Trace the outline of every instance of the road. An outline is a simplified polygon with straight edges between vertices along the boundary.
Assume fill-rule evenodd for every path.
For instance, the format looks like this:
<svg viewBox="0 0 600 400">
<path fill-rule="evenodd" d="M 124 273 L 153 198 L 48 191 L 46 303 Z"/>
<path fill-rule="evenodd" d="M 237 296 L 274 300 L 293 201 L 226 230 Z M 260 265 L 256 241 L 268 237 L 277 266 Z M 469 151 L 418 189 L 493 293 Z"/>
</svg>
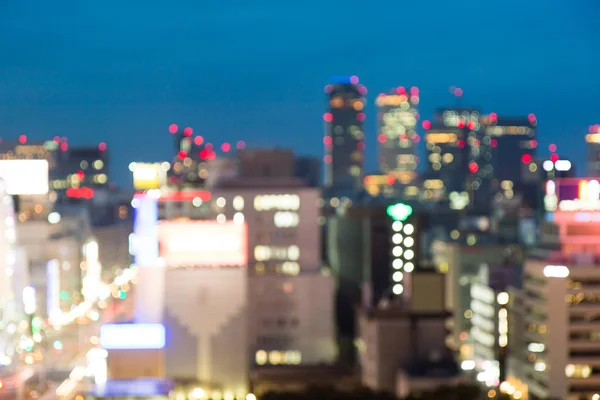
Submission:
<svg viewBox="0 0 600 400">
<path fill-rule="evenodd" d="M 126 321 L 133 319 L 134 309 L 133 293 L 130 292 L 126 299 L 113 299 L 109 301 L 106 309 L 102 311 L 99 322 L 87 319 L 64 326 L 57 331 L 50 328 L 47 334 L 47 348 L 44 353 L 44 360 L 37 362 L 33 365 L 23 365 L 17 368 L 17 372 L 0 379 L 2 383 L 0 390 L 0 400 L 14 400 L 19 398 L 15 389 L 23 384 L 28 389 L 42 390 L 40 383 L 44 383 L 50 387 L 41 399 L 45 400 L 60 399 L 55 394 L 57 389 L 64 381 L 68 379 L 73 369 L 78 366 L 87 365 L 86 355 L 90 349 L 99 346 L 100 327 L 105 323 Z M 58 350 L 54 348 L 54 341 L 60 341 L 63 346 Z M 60 400 L 69 400 L 69 397 L 64 397 Z M 78 394 L 74 391 L 72 397 Z"/>
</svg>

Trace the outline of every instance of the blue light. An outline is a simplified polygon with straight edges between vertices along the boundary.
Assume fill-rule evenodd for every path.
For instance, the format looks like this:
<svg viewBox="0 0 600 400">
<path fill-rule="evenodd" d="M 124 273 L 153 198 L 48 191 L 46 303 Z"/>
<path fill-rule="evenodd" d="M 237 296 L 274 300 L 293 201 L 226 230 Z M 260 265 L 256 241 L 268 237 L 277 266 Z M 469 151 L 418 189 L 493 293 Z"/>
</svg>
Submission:
<svg viewBox="0 0 600 400">
<path fill-rule="evenodd" d="M 152 198 L 144 196 L 137 198 L 139 201 L 135 210 L 134 235 L 134 244 L 133 248 L 134 254 L 134 263 L 139 267 L 150 267 L 154 266 L 159 255 L 158 250 L 158 230 L 157 226 L 158 216 L 158 202 Z"/>
<path fill-rule="evenodd" d="M 545 215 L 545 219 L 546 221 L 551 223 L 554 222 L 555 217 L 553 212 L 547 212 Z"/>
<path fill-rule="evenodd" d="M 330 79 L 330 82 L 333 84 L 351 84 L 351 76 L 335 76 Z"/>
<path fill-rule="evenodd" d="M 162 349 L 166 346 L 166 335 L 164 326 L 161 324 L 106 324 L 101 327 L 100 334 L 100 343 L 103 348 L 107 350 L 131 350 L 135 349 L 139 350 Z"/>
</svg>

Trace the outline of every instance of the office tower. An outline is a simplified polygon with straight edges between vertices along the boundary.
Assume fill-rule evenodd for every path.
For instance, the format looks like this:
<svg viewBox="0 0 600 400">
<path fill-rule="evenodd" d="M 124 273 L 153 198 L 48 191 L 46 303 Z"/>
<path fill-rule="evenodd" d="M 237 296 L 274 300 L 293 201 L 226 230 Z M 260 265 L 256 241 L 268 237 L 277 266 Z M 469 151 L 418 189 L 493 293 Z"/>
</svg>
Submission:
<svg viewBox="0 0 600 400">
<path fill-rule="evenodd" d="M 358 83 L 357 76 L 334 78 L 331 84 L 326 86 L 325 91 L 327 95 L 328 109 L 323 118 L 326 124 L 324 141 L 325 147 L 325 185 L 327 189 L 334 192 L 350 193 L 361 190 L 364 171 L 364 151 L 365 147 L 363 126 L 365 118 L 364 108 L 365 104 L 364 99 L 366 88 Z"/>
<path fill-rule="evenodd" d="M 509 311 L 509 328 L 512 333 L 509 337 L 511 375 L 522 379 L 532 396 L 539 398 L 553 398 L 570 399 L 591 398 L 600 392 L 600 385 L 594 375 L 595 358 L 600 351 L 600 346 L 595 337 L 594 320 L 600 309 L 595 290 L 600 253 L 597 245 L 600 235 L 598 212 L 600 208 L 600 182 L 591 178 L 573 178 L 548 181 L 546 185 L 548 220 L 553 222 L 542 225 L 540 246 L 530 250 L 525 264 L 523 290 L 513 290 Z M 514 390 L 506 384 L 505 389 Z"/>
<path fill-rule="evenodd" d="M 70 147 L 65 153 L 60 161 L 60 169 L 63 177 L 66 181 L 67 197 L 78 198 L 85 188 L 95 189 L 108 186 L 108 180 L 109 154 L 105 143 L 101 143 L 96 147 Z"/>
<path fill-rule="evenodd" d="M 419 119 L 418 109 L 419 99 L 419 90 L 416 86 L 409 89 L 399 87 L 387 94 L 380 94 L 377 98 L 376 103 L 378 107 L 378 125 L 379 161 L 380 170 L 384 173 L 394 175 L 394 173 L 403 172 L 408 176 L 408 183 L 414 179 L 418 163 L 418 145 L 420 138 L 415 129 Z"/>
<path fill-rule="evenodd" d="M 467 195 L 467 205 L 469 200 L 465 185 L 469 170 L 476 172 L 477 166 L 473 163 L 469 163 L 469 150 L 467 146 L 467 136 L 465 130 L 452 127 L 441 127 L 428 130 L 425 137 L 428 161 L 427 175 L 423 185 L 425 189 L 423 196 L 425 201 L 443 201 L 457 194 L 464 197 L 463 193 Z"/>
<path fill-rule="evenodd" d="M 586 136 L 586 140 L 588 149 L 588 176 L 593 177 L 600 177 L 600 124 L 596 124 L 589 127 L 589 132 Z"/>
<path fill-rule="evenodd" d="M 499 193 L 504 197 L 511 198 L 519 194 L 526 201 L 537 197 L 533 191 L 542 178 L 543 171 L 540 170 L 536 157 L 537 144 L 536 133 L 537 119 L 533 113 L 525 117 L 501 117 L 494 113 L 482 116 L 481 120 L 484 132 L 484 140 L 488 145 L 490 159 L 488 164 L 491 168 L 489 175 L 493 179 L 494 185 L 493 190 L 495 195 Z M 509 192 L 503 192 L 507 187 L 510 187 Z"/>
</svg>

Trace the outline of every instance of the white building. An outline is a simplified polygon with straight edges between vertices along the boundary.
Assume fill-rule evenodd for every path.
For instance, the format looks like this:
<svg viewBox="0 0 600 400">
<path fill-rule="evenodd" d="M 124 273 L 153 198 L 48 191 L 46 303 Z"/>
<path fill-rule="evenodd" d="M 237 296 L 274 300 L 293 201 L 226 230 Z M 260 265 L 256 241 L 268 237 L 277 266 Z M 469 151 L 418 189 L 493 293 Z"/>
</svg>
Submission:
<svg viewBox="0 0 600 400">
<path fill-rule="evenodd" d="M 526 264 L 523 290 L 514 292 L 515 299 L 511 301 L 511 315 L 509 327 L 514 331 L 510 338 L 514 343 L 509 342 L 510 352 L 509 371 L 511 376 L 521 378 L 526 388 L 521 389 L 505 383 L 503 391 L 527 390 L 531 398 L 557 398 L 570 400 L 597 399 L 600 392 L 600 347 L 598 340 L 597 316 L 600 312 L 600 260 L 566 255 L 556 251 L 541 259 L 529 259 Z"/>
<path fill-rule="evenodd" d="M 255 365 L 315 364 L 333 362 L 338 354 L 335 343 L 334 302 L 335 284 L 332 276 L 322 270 L 320 228 L 318 224 L 320 191 L 303 185 L 295 179 L 285 178 L 262 180 L 254 178 L 250 181 L 231 183 L 231 187 L 214 189 L 211 207 L 216 214 L 217 221 L 246 221 L 248 228 L 248 262 L 249 286 L 248 293 L 249 309 L 250 353 Z"/>
</svg>

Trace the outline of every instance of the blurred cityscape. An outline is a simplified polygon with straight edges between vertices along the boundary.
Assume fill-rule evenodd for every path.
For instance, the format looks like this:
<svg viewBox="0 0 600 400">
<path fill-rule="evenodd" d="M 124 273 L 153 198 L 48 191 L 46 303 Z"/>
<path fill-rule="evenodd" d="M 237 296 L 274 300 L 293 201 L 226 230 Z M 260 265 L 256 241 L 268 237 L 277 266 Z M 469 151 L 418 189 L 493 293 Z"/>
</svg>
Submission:
<svg viewBox="0 0 600 400">
<path fill-rule="evenodd" d="M 559 157 L 555 143 L 538 153 L 538 120 L 533 113 L 510 116 L 466 106 L 439 108 L 430 122 L 419 117 L 420 89 L 402 86 L 371 96 L 356 76 L 332 78 L 325 88 L 323 158 L 295 154 L 292 149 L 246 147 L 246 142 L 216 143 L 177 123 L 164 127 L 173 144 L 171 160 L 131 160 L 132 188 L 119 188 L 109 182 L 110 150 L 106 143 L 77 149 L 61 136 L 37 142 L 19 134 L 0 141 L 0 246 L 3 259 L 0 274 L 0 399 L 109 399 L 246 400 L 286 398 L 509 399 L 600 400 L 600 264 L 600 124 L 569 137 L 587 142 L 588 154 L 575 161 Z M 365 171 L 365 135 L 377 135 L 378 171 Z M 367 95 L 377 103 L 376 132 L 365 129 Z M 458 100 L 462 89 L 450 88 Z"/>
</svg>

